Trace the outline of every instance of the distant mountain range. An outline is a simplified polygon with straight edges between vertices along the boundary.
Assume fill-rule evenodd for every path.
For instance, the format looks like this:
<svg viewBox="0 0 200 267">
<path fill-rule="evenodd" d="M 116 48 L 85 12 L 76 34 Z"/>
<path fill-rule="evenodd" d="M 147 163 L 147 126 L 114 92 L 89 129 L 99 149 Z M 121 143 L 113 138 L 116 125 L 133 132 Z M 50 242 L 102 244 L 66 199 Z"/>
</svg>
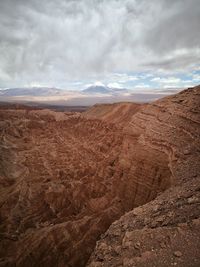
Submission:
<svg viewBox="0 0 200 267">
<path fill-rule="evenodd" d="M 172 91 L 168 91 L 156 90 L 151 92 L 147 91 L 145 94 L 144 89 L 142 93 L 129 90 L 125 88 L 120 89 L 118 88 L 112 88 L 102 84 L 94 84 L 80 91 L 66 90 L 56 88 L 40 87 L 15 88 L 3 89 L 0 90 L 0 101 L 6 102 L 23 103 L 40 103 L 58 105 L 93 105 L 97 103 L 108 103 L 124 101 L 141 102 L 149 102 L 173 93 Z"/>
<path fill-rule="evenodd" d="M 112 93 L 112 89 L 106 86 L 98 85 L 92 85 L 94 86 L 89 86 L 89 87 L 81 91 L 85 94 L 108 94 Z"/>
<path fill-rule="evenodd" d="M 47 96 L 58 95 L 63 93 L 61 89 L 54 88 L 40 87 L 28 87 L 26 88 L 12 88 L 0 90 L 0 96 L 36 96 Z"/>
<path fill-rule="evenodd" d="M 57 88 L 37 87 L 33 87 L 29 88 L 25 88 L 13 88 L 0 90 L 0 96 L 14 96 L 12 97 L 21 96 L 46 96 L 63 95 L 68 94 L 68 91 L 59 89 Z M 82 94 L 93 95 L 97 94 L 108 95 L 112 95 L 128 93 L 128 90 L 126 89 L 111 88 L 107 86 L 99 85 L 92 85 L 78 92 Z M 74 92 L 75 96 L 77 93 L 77 91 L 75 91 Z M 71 91 L 69 92 L 73 92 L 73 91 Z"/>
</svg>

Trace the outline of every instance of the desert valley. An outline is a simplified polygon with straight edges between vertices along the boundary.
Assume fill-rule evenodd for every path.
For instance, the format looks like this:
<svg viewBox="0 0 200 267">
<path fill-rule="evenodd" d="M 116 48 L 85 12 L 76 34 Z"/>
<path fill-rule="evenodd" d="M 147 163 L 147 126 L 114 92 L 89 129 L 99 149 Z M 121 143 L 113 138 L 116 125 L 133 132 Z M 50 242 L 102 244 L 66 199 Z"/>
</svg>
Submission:
<svg viewBox="0 0 200 267">
<path fill-rule="evenodd" d="M 128 102 L 95 105 L 83 112 L 58 112 L 47 109 L 39 110 L 24 106 L 4 106 L 0 110 L 0 128 L 1 132 L 0 147 L 0 253 L 0 266 L 74 266 L 87 266 L 91 267 L 110 266 L 200 266 L 200 260 L 200 103 L 200 86 L 196 86 L 148 104 L 139 104 Z"/>
</svg>

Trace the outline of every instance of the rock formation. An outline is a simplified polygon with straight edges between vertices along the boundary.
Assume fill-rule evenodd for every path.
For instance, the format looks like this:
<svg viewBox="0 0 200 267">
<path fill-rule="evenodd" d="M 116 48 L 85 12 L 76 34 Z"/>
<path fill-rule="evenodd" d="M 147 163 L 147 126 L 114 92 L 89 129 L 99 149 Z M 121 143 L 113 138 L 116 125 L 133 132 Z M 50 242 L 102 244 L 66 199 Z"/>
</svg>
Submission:
<svg viewBox="0 0 200 267">
<path fill-rule="evenodd" d="M 105 267 L 124 266 L 129 267 L 135 266 L 144 267 L 148 266 L 153 267 L 166 267 L 170 266 L 191 267 L 198 267 L 200 263 L 200 221 L 199 217 L 200 211 L 200 190 L 199 181 L 193 178 L 182 186 L 173 187 L 167 190 L 153 201 L 150 202 L 129 212 L 123 216 L 117 221 L 113 223 L 107 232 L 103 235 L 101 239 L 97 244 L 96 248 L 87 266 L 92 267 Z"/>
<path fill-rule="evenodd" d="M 194 266 L 200 263 L 199 254 L 199 211 L 200 135 L 200 87 L 196 87 L 147 105 L 139 105 L 128 103 L 95 106 L 84 114 L 55 112 L 46 110 L 18 110 L 12 109 L 0 110 L 0 128 L 1 132 L 0 147 L 0 259 L 0 266 L 85 266 L 98 240 L 102 237 L 88 263 L 89 266 L 147 266 L 147 261 L 154 266 L 156 261 L 162 266 L 182 263 L 186 264 L 178 266 Z M 189 254 L 194 256 L 193 265 L 186 265 Z M 196 244 L 195 249 L 191 249 L 192 244 Z M 183 243 L 185 249 L 181 250 Z M 111 226 L 109 230 L 101 236 Z"/>
<path fill-rule="evenodd" d="M 195 88 L 186 90 L 176 95 L 157 101 L 138 112 L 124 130 L 129 137 L 132 136 L 133 151 L 128 155 L 133 155 L 134 148 L 138 157 L 138 151 L 145 149 L 147 156 L 151 155 L 152 151 L 163 151 L 167 158 L 167 165 L 170 170 L 171 176 L 167 175 L 165 177 L 172 186 L 152 201 L 131 211 L 112 224 L 108 231 L 103 235 L 101 240 L 97 244 L 96 248 L 88 264 L 89 267 L 140 266 L 179 266 L 183 267 L 200 266 L 200 163 L 200 86 Z M 136 161 L 132 167 L 137 166 Z M 156 159 L 155 154 L 151 158 Z"/>
<path fill-rule="evenodd" d="M 119 126 L 124 126 L 129 123 L 133 115 L 139 111 L 142 107 L 146 106 L 146 104 L 142 104 L 127 102 L 120 102 L 122 103 L 104 104 L 96 104 L 83 114 L 85 118 L 96 119 L 100 119 L 109 123 L 114 123 L 118 125 Z"/>
</svg>

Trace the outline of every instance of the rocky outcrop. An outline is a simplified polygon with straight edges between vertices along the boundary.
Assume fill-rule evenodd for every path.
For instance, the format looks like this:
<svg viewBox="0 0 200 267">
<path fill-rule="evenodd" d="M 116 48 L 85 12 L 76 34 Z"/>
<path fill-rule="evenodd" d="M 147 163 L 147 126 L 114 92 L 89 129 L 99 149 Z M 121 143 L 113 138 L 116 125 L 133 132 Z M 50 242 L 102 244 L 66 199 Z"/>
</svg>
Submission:
<svg viewBox="0 0 200 267">
<path fill-rule="evenodd" d="M 124 126 L 128 123 L 129 123 L 133 115 L 138 112 L 141 108 L 147 105 L 148 104 L 140 104 L 128 102 L 119 102 L 121 103 L 105 104 L 97 104 L 93 106 L 85 112 L 83 114 L 84 117 L 92 119 L 100 119 L 109 123 L 114 123 L 118 125 L 118 127 L 120 126 Z"/>
<path fill-rule="evenodd" d="M 193 178 L 182 186 L 177 186 L 169 189 L 154 200 L 145 205 L 137 208 L 121 217 L 119 221 L 115 221 L 97 244 L 96 248 L 87 266 L 92 267 L 132 266 L 147 267 L 145 266 L 156 267 L 160 266 L 165 267 L 171 266 L 190 267 L 199 266 L 200 260 L 200 220 L 199 216 L 200 212 L 200 190 L 199 179 Z"/>
<path fill-rule="evenodd" d="M 199 233 L 200 227 L 200 133 L 200 87 L 186 90 L 177 95 L 165 98 L 156 102 L 137 113 L 132 119 L 129 125 L 125 128 L 125 132 L 134 139 L 136 139 L 136 146 L 141 148 L 143 147 L 147 149 L 147 155 L 151 150 L 163 151 L 168 158 L 168 163 L 171 173 L 171 187 L 154 200 L 128 213 L 112 224 L 108 231 L 103 235 L 101 240 L 97 244 L 96 248 L 88 264 L 89 267 L 102 266 L 172 266 L 200 266 L 200 237 Z"/>
<path fill-rule="evenodd" d="M 125 213 L 154 199 L 163 191 L 180 187 L 187 182 L 195 179 L 197 186 L 200 171 L 199 160 L 199 137 L 200 133 L 199 120 L 200 87 L 184 91 L 177 95 L 163 99 L 148 105 L 121 104 L 110 106 L 102 106 L 94 107 L 85 114 L 71 113 L 59 113 L 46 110 L 0 110 L 0 127 L 1 131 L 0 148 L 0 216 L 1 220 L 0 231 L 0 248 L 1 266 L 85 266 L 95 246 L 96 242 L 114 221 L 118 230 L 118 219 Z M 119 266 L 108 264 L 110 258 L 104 255 L 99 257 L 99 246 L 88 263 L 97 266 Z M 109 237 L 99 243 L 107 250 L 107 242 L 110 238 L 111 246 L 115 247 L 115 239 Z M 192 223 L 200 215 L 197 208 L 190 218 Z M 117 261 L 118 255 L 112 254 L 113 260 Z M 168 209 L 167 211 L 159 214 L 167 217 Z M 163 199 L 158 208 L 166 203 Z M 187 194 L 183 189 L 183 200 Z M 121 233 L 118 237 L 120 246 Z M 119 253 L 124 259 L 123 251 Z"/>
</svg>

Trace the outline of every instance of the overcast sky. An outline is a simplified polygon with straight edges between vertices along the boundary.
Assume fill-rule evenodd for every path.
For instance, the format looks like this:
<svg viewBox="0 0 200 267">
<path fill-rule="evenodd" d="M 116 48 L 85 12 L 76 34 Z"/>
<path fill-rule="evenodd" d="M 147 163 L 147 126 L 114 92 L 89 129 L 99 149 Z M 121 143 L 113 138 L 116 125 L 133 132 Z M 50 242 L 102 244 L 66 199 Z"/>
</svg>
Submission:
<svg viewBox="0 0 200 267">
<path fill-rule="evenodd" d="M 62 0 L 0 0 L 0 88 L 32 86 L 51 86 L 66 89 L 81 89 L 92 83 L 101 82 L 107 85 L 117 87 L 137 88 L 143 90 L 152 87 L 168 88 L 177 87 L 185 87 L 200 84 L 200 0 Z"/>
</svg>

